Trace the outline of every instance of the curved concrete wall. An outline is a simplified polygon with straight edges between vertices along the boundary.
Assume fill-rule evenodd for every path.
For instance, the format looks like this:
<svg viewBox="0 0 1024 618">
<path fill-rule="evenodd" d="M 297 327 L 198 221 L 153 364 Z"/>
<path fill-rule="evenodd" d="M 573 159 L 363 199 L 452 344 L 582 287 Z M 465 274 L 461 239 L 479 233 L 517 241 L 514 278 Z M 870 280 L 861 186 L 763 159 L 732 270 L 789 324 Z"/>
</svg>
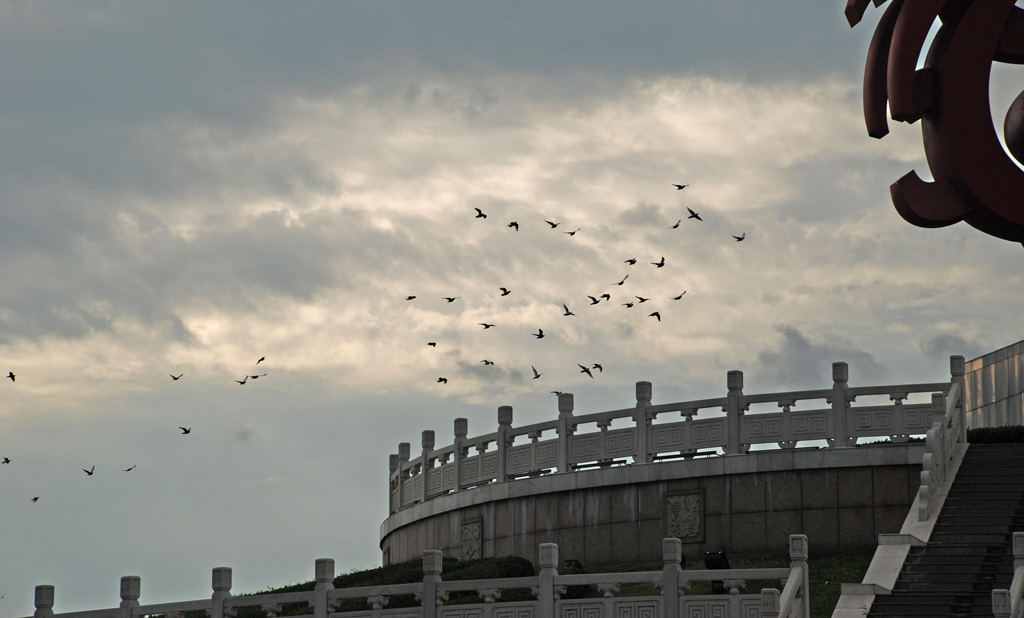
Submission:
<svg viewBox="0 0 1024 618">
<path fill-rule="evenodd" d="M 906 443 L 825 449 L 766 450 L 744 454 L 556 474 L 479 487 L 432 499 L 394 513 L 381 526 L 381 546 L 384 564 L 420 557 L 426 549 L 440 549 L 445 555 L 466 558 L 518 555 L 536 562 L 539 543 L 557 542 L 562 559 L 577 559 L 584 563 L 661 560 L 661 540 L 666 537 L 680 537 L 688 560 L 700 559 L 706 551 L 786 550 L 789 534 L 807 534 L 810 546 L 822 550 L 875 547 L 878 533 L 898 533 L 918 489 L 924 443 Z"/>
</svg>

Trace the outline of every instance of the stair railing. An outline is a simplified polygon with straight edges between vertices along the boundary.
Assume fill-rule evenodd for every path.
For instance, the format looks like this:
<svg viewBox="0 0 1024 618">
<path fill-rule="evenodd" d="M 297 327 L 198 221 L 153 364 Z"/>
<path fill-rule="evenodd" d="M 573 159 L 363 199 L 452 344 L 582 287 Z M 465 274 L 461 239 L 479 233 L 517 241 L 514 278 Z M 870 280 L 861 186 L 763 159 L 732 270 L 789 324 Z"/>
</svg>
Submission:
<svg viewBox="0 0 1024 618">
<path fill-rule="evenodd" d="M 993 589 L 991 595 L 994 618 L 1021 618 L 1024 614 L 1024 532 L 1014 532 L 1012 538 L 1014 561 L 1014 575 L 1009 589 Z"/>
<path fill-rule="evenodd" d="M 966 447 L 965 389 L 964 384 L 965 363 L 963 356 L 954 356 L 950 358 L 951 366 L 951 385 L 947 394 L 936 393 L 932 395 L 933 405 L 942 406 L 945 410 L 944 416 L 934 422 L 926 434 L 925 454 L 923 455 L 919 494 L 919 521 L 926 521 L 933 515 L 939 502 L 938 497 L 952 479 L 950 472 L 951 466 L 959 451 Z"/>
</svg>

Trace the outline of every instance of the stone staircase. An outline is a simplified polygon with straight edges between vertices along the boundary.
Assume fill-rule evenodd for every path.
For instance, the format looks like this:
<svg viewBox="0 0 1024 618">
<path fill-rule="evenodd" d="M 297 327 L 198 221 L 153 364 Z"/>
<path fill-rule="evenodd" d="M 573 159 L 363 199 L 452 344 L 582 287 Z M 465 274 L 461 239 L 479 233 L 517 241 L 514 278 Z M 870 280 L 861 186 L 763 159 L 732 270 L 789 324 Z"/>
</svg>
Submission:
<svg viewBox="0 0 1024 618">
<path fill-rule="evenodd" d="M 891 595 L 878 595 L 868 614 L 873 617 L 919 616 L 992 616 L 991 589 L 1009 588 L 1013 575 L 1012 532 L 1024 531 L 1024 444 L 970 445 L 939 514 L 927 546 L 911 548 Z"/>
</svg>

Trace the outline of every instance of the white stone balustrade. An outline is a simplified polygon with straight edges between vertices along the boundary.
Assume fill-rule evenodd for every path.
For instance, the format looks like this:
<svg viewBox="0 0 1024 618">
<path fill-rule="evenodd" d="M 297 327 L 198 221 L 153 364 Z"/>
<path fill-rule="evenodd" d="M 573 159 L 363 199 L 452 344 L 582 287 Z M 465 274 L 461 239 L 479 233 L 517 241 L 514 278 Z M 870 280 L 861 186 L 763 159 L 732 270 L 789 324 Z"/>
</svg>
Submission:
<svg viewBox="0 0 1024 618">
<path fill-rule="evenodd" d="M 852 447 L 862 438 L 878 438 L 900 443 L 942 425 L 929 444 L 932 454 L 927 487 L 940 483 L 955 444 L 965 441 L 963 356 L 951 356 L 949 382 L 850 387 L 847 363 L 833 363 L 833 386 L 827 389 L 744 395 L 742 371 L 727 373 L 727 393 L 724 397 L 653 405 L 651 382 L 636 383 L 636 407 L 575 416 L 573 394 L 559 394 L 557 419 L 514 428 L 512 406 L 499 407 L 497 431 L 469 438 L 467 419 L 455 419 L 454 444 L 436 450 L 433 430 L 423 432 L 421 455 L 411 460 L 409 443 L 400 443 L 398 453 L 390 457 L 389 492 L 391 513 L 423 501 L 483 485 L 554 473 L 567 473 L 586 468 L 653 463 L 668 459 L 720 454 L 742 455 L 758 444 L 789 450 L 809 441 L 823 441 L 831 447 Z M 857 398 L 885 398 L 880 404 L 854 405 Z M 906 403 L 912 395 L 931 395 L 931 402 Z M 781 411 L 751 413 L 751 407 L 767 405 Z M 679 413 L 681 421 L 666 420 L 668 415 Z"/>
<path fill-rule="evenodd" d="M 442 581 L 441 552 L 434 549 L 423 553 L 423 580 L 416 583 L 334 589 L 334 560 L 316 560 L 315 587 L 312 591 L 231 596 L 231 568 L 219 567 L 213 570 L 213 594 L 207 599 L 146 605 L 139 604 L 141 585 L 139 577 L 129 576 L 121 579 L 121 606 L 80 612 L 54 613 L 54 586 L 36 586 L 35 617 L 70 618 L 140 618 L 159 614 L 174 618 L 190 611 L 203 611 L 211 618 L 234 617 L 240 607 L 256 607 L 269 618 L 277 615 L 285 604 L 306 603 L 315 618 L 465 618 L 472 615 L 482 618 L 546 618 L 582 616 L 605 618 L 628 615 L 662 618 L 697 615 L 752 618 L 763 616 L 808 616 L 808 595 L 807 538 L 803 535 L 790 535 L 790 567 L 750 569 L 682 570 L 682 541 L 670 538 L 663 541 L 663 567 L 661 571 L 594 574 L 558 575 L 558 546 L 550 543 L 540 545 L 539 575 L 501 579 Z M 692 581 L 780 580 L 784 590 L 766 589 L 757 594 L 686 595 L 686 591 Z M 623 597 L 615 596 L 621 584 L 651 583 L 661 589 L 660 595 Z M 601 598 L 561 599 L 568 586 L 587 586 L 601 592 Z M 533 588 L 535 600 L 500 602 L 502 589 Z M 482 602 L 474 604 L 443 605 L 452 592 L 477 592 Z M 389 596 L 416 595 L 420 607 L 387 609 Z M 367 609 L 345 612 L 335 611 L 342 599 L 365 599 Z"/>
<path fill-rule="evenodd" d="M 1014 572 L 1010 589 L 994 589 L 991 594 L 994 618 L 1019 618 L 1024 616 L 1024 532 L 1013 532 L 1012 541 L 1014 560 Z"/>
</svg>

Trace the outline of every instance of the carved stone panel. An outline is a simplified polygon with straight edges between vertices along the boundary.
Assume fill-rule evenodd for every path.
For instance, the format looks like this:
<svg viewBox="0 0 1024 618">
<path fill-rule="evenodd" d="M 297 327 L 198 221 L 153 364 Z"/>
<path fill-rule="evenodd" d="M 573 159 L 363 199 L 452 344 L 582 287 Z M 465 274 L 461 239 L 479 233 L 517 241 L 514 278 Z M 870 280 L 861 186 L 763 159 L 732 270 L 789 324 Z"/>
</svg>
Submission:
<svg viewBox="0 0 1024 618">
<path fill-rule="evenodd" d="M 704 497 L 702 491 L 692 491 L 665 495 L 665 510 L 666 532 L 667 537 L 680 539 L 684 543 L 699 543 L 704 541 L 705 530 L 704 519 Z"/>
<path fill-rule="evenodd" d="M 464 560 L 482 558 L 482 519 L 477 518 L 463 522 L 461 533 L 461 559 Z"/>
</svg>

